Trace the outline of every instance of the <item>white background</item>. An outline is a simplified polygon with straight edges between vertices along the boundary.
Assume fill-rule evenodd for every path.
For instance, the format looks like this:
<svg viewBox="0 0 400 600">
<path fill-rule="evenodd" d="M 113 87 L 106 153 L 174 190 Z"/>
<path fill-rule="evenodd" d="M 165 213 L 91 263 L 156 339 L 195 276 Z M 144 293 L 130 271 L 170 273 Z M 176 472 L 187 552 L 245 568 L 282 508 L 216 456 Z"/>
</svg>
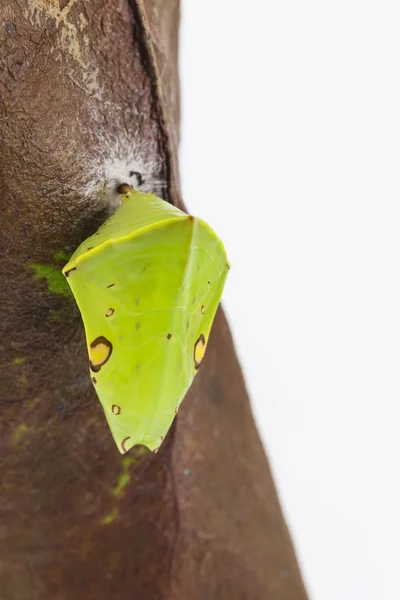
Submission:
<svg viewBox="0 0 400 600">
<path fill-rule="evenodd" d="M 313 0 L 293 1 L 182 0 L 181 63 L 183 118 L 181 165 L 184 199 L 191 212 L 207 219 L 224 240 L 232 264 L 224 299 L 263 440 L 268 451 L 310 595 L 313 600 L 398 600 L 400 596 L 400 292 L 399 287 L 400 265 L 400 6 L 398 1 Z"/>
</svg>

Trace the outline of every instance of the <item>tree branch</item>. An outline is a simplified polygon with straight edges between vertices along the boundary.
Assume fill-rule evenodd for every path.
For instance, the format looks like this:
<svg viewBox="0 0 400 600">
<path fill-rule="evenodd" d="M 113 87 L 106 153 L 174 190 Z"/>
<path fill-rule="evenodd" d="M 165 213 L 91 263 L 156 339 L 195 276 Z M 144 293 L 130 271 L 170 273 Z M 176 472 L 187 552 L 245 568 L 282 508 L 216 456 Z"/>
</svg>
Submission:
<svg viewBox="0 0 400 600">
<path fill-rule="evenodd" d="M 0 113 L 0 282 L 0 398 L 1 406 L 0 587 L 2 600 L 152 599 L 305 599 L 304 589 L 264 453 L 255 428 L 245 387 L 224 314 L 218 313 L 206 357 L 168 437 L 157 456 L 138 448 L 122 458 L 116 449 L 89 378 L 83 328 L 75 303 L 59 275 L 67 256 L 116 208 L 119 184 L 142 181 L 142 189 L 152 191 L 175 204 L 180 204 L 177 161 L 179 129 L 179 98 L 177 64 L 177 33 L 180 8 L 177 0 L 84 0 L 3 0 L 0 21 L 1 98 Z"/>
</svg>

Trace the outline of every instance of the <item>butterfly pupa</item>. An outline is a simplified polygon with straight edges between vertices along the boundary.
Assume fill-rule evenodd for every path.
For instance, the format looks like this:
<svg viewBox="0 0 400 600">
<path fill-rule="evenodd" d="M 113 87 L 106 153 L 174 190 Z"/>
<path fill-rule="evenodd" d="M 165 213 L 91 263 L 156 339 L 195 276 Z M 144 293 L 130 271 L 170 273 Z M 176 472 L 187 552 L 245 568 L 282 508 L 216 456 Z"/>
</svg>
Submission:
<svg viewBox="0 0 400 600">
<path fill-rule="evenodd" d="M 63 270 L 80 310 L 85 329 L 91 379 L 103 408 L 113 437 L 121 454 L 140 443 L 153 451 L 157 450 L 173 422 L 177 410 L 193 380 L 204 356 L 212 324 L 222 293 L 229 268 L 224 246 L 213 230 L 202 220 L 187 214 L 152 194 L 129 190 L 122 197 L 122 204 L 97 232 L 80 245 Z"/>
</svg>

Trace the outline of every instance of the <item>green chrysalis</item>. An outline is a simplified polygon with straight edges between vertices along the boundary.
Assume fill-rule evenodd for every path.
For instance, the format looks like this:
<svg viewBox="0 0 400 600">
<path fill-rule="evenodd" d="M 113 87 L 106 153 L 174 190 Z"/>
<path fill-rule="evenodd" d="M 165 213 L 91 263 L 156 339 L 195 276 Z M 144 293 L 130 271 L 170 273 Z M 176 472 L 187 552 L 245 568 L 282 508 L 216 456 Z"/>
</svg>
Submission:
<svg viewBox="0 0 400 600">
<path fill-rule="evenodd" d="M 102 405 L 114 439 L 121 453 L 126 453 L 133 445 L 142 444 L 154 451 L 159 448 L 190 385 L 202 360 L 215 314 L 221 297 L 229 266 L 222 242 L 203 220 L 190 216 L 154 195 L 128 189 L 122 198 L 122 204 L 97 232 L 80 245 L 63 270 L 80 309 L 86 333 L 91 378 Z"/>
</svg>

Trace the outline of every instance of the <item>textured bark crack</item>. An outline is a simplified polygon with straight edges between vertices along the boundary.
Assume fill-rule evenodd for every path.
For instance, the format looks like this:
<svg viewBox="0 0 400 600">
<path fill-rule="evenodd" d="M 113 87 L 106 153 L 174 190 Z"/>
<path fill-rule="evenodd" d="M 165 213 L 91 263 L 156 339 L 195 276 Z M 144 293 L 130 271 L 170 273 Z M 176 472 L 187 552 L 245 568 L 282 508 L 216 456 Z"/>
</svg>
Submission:
<svg viewBox="0 0 400 600">
<path fill-rule="evenodd" d="M 152 80 L 153 88 L 153 96 L 155 100 L 156 110 L 156 116 L 162 133 L 166 160 L 165 167 L 166 171 L 167 191 L 168 196 L 164 198 L 182 209 L 183 205 L 180 196 L 178 178 L 177 158 L 174 154 L 177 149 L 172 147 L 171 125 L 169 121 L 166 105 L 163 96 L 162 85 L 159 71 L 151 37 L 151 33 L 144 4 L 141 0 L 129 0 L 129 3 L 139 25 L 140 31 L 138 36 L 142 41 L 141 47 L 143 63 L 147 66 Z"/>
</svg>

